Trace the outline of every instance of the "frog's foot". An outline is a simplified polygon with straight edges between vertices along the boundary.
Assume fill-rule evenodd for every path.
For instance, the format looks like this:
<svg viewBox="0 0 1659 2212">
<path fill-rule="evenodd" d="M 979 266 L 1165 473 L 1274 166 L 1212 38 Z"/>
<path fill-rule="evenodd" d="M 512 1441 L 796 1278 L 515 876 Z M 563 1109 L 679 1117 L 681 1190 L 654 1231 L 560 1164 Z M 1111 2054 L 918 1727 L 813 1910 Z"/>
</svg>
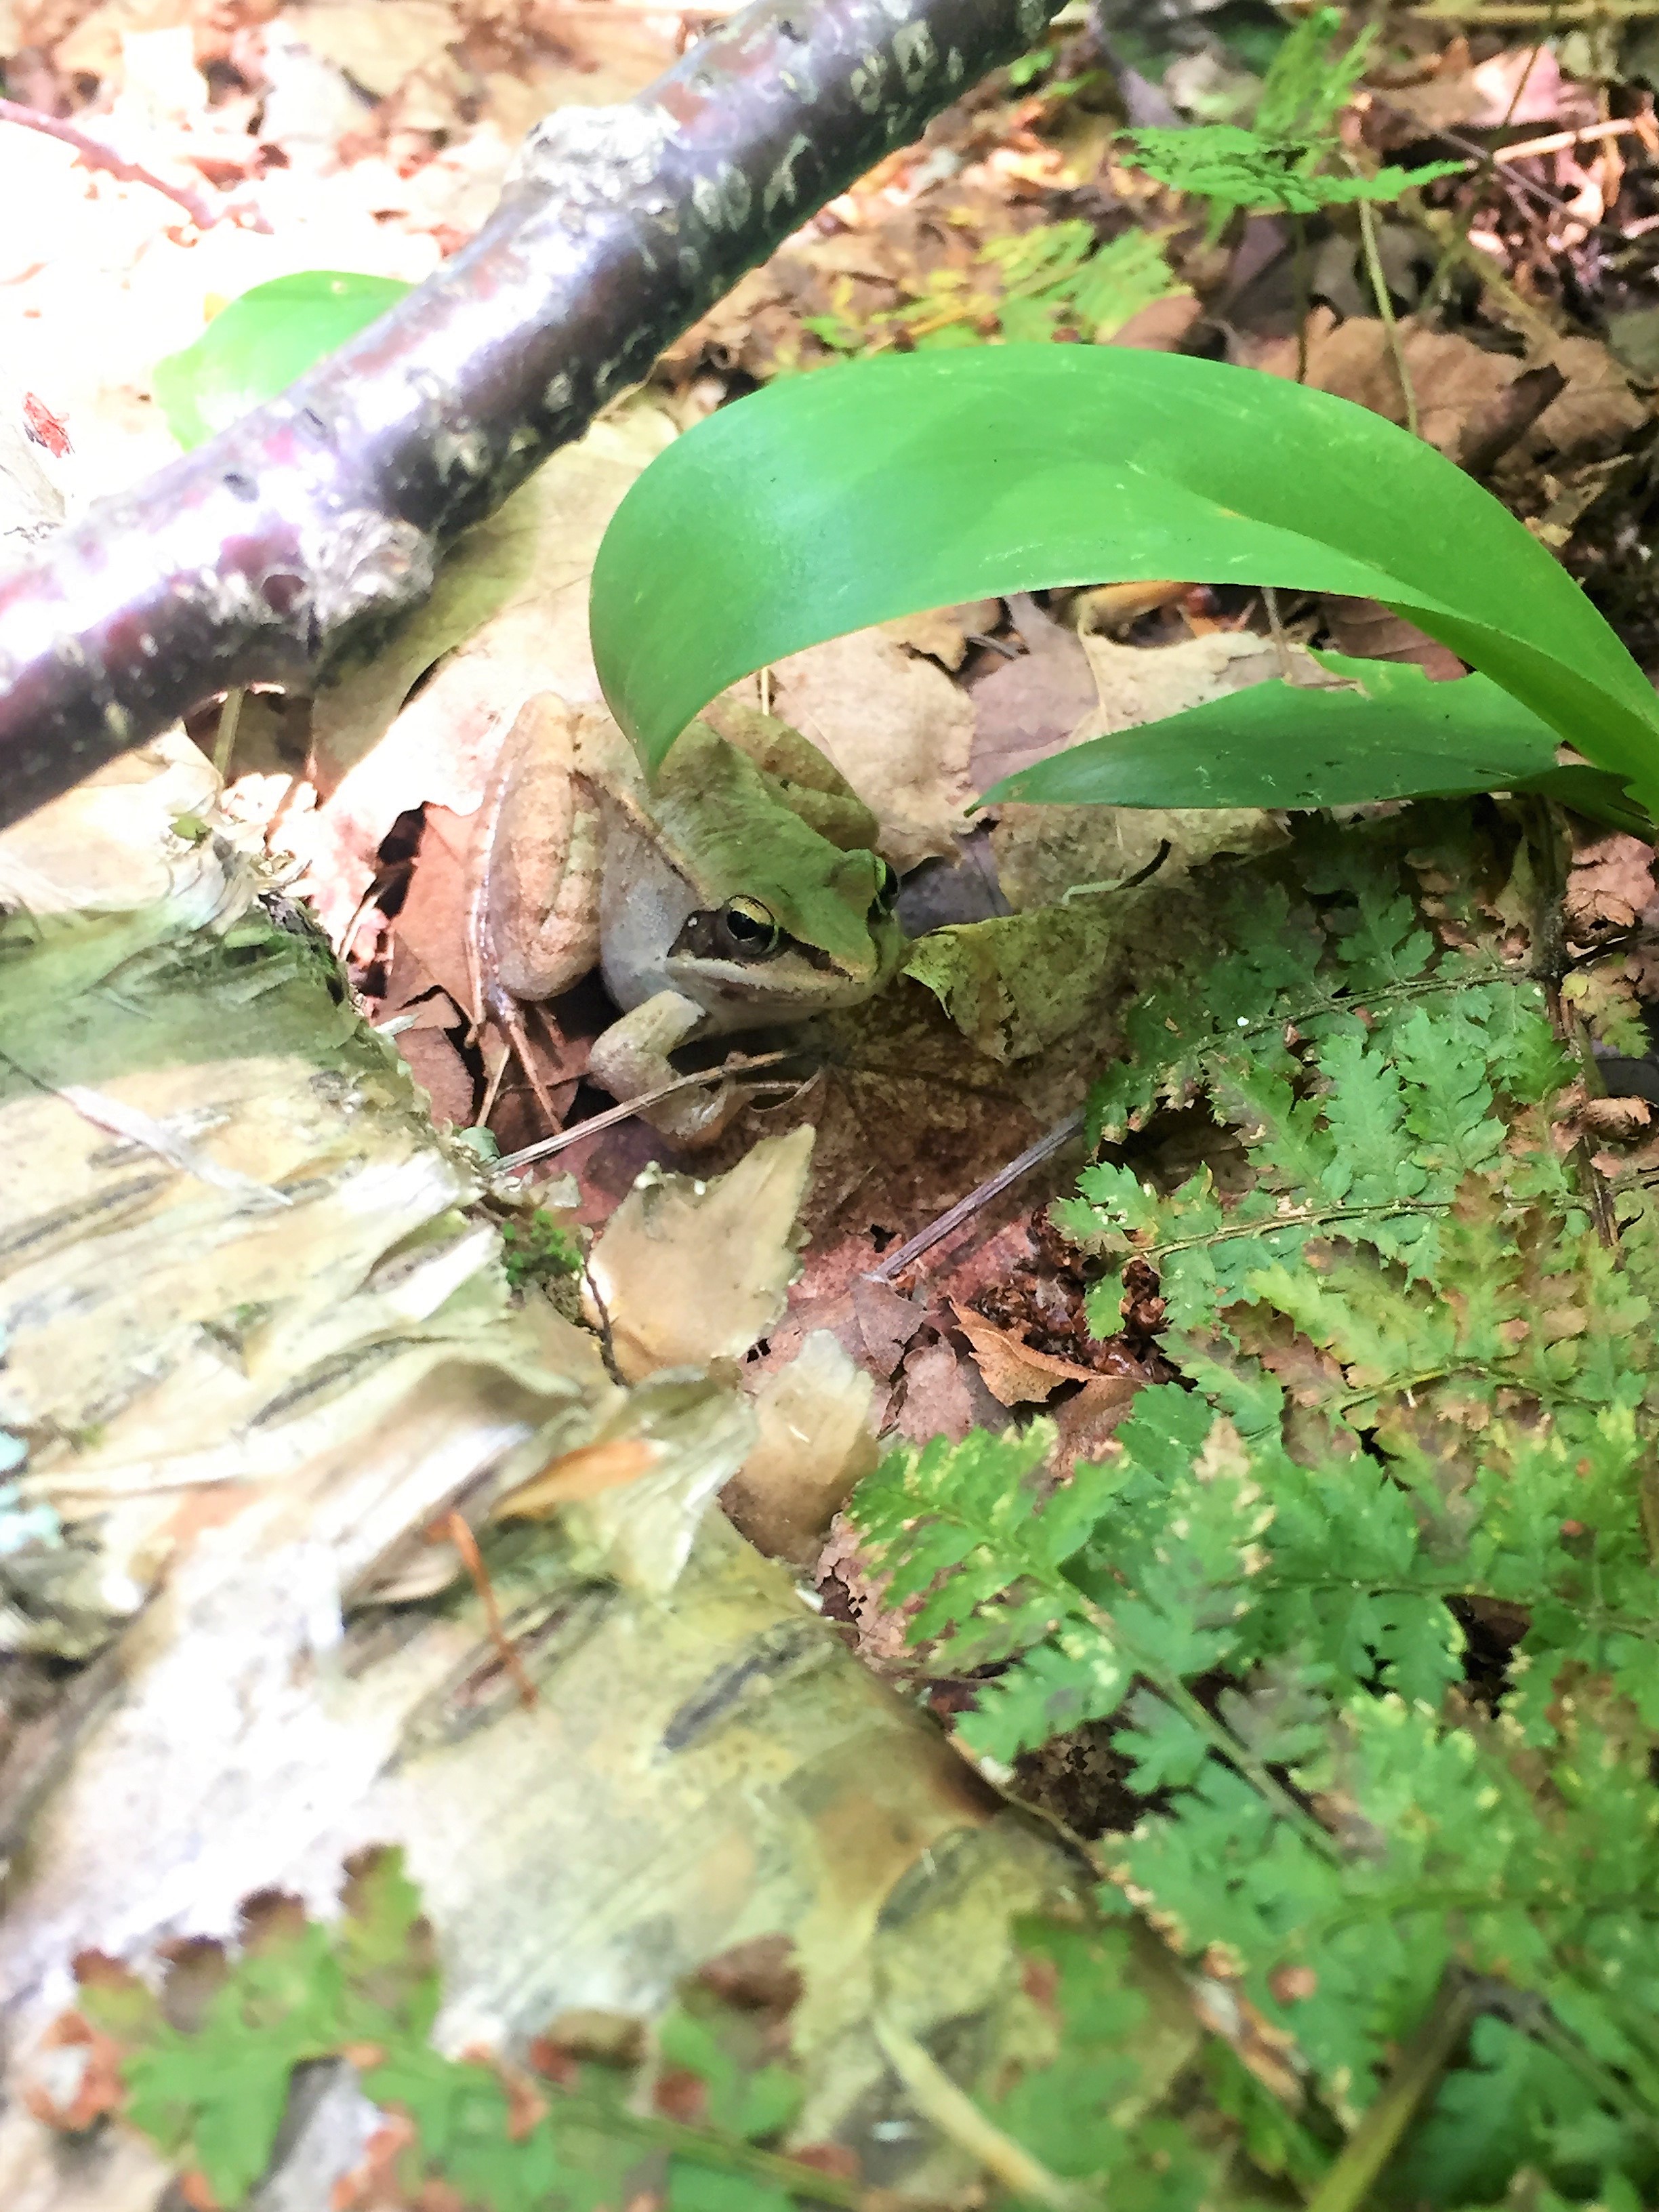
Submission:
<svg viewBox="0 0 1659 2212">
<path fill-rule="evenodd" d="M 615 1023 L 593 1043 L 588 1069 L 594 1079 L 622 1103 L 677 1079 L 669 1055 L 695 1033 L 706 1018 L 702 1006 L 673 991 L 659 992 Z M 640 1110 L 651 1125 L 679 1144 L 693 1147 L 714 1143 L 742 1109 L 744 1098 L 738 1085 L 729 1078 L 714 1085 L 681 1091 Z"/>
</svg>

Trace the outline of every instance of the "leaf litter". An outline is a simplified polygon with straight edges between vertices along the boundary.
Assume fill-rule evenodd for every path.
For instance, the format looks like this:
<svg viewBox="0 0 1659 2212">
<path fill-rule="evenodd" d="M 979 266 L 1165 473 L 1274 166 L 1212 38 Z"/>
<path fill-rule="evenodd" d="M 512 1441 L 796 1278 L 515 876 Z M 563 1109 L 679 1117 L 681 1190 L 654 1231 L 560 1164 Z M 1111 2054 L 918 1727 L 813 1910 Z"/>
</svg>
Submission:
<svg viewBox="0 0 1659 2212">
<path fill-rule="evenodd" d="M 1221 1552 L 1184 1563 L 1199 1579 L 1248 1558 L 1250 1361 L 1281 1393 L 1283 1448 L 1293 1466 L 1328 1448 L 1351 1481 L 1356 1395 L 1388 1410 L 1365 1448 L 1411 1468 L 1421 1529 L 1467 1540 L 1463 1501 L 1527 1441 L 1538 1376 L 1590 1372 L 1597 1303 L 1622 1294 L 1591 1246 L 1574 1257 L 1589 1287 L 1528 1243 L 1583 1149 L 1633 1253 L 1641 1245 L 1649 1120 L 1641 1112 L 1653 991 L 1651 856 L 1632 839 L 1584 834 L 1570 860 L 1564 907 L 1569 1031 L 1587 1047 L 1553 1121 L 1543 1095 L 1468 1083 L 1468 1037 L 1376 1026 L 1362 1009 L 1356 1061 L 1424 1086 L 1425 1070 L 1469 1113 L 1412 1133 L 1477 1178 L 1442 1230 L 1463 1268 L 1443 1326 L 1481 1329 L 1493 1397 L 1476 1373 L 1399 1389 L 1385 1332 L 1422 1328 L 1373 1261 L 1362 1299 L 1352 1247 L 1314 1233 L 1301 1245 L 1305 1295 L 1225 1275 L 1202 1292 L 1231 1324 L 1219 1358 L 1191 1351 L 1193 1291 L 1154 1257 L 1130 1256 L 1114 1299 L 1099 1274 L 1102 1199 L 1071 1246 L 1046 1218 L 1076 1171 L 1065 1159 L 1017 1188 L 911 1278 L 907 1292 L 866 1279 L 883 1252 L 1000 1166 L 1079 1102 L 1115 1056 L 1093 1109 L 1167 1207 L 1260 1215 L 1282 1244 L 1312 1160 L 1291 1143 L 1304 1103 L 1329 1133 L 1341 1085 L 1300 1102 L 1269 1136 L 1254 1072 L 1236 1097 L 1200 1045 L 1172 1061 L 1149 997 L 1244 883 L 1283 883 L 1287 825 L 1272 819 L 1000 809 L 987 843 L 1011 911 L 923 939 L 884 1002 L 821 1025 L 811 1083 L 755 1109 L 693 1182 L 635 1132 L 580 1155 L 581 1188 L 507 1189 L 476 1154 L 423 1133 L 416 1095 L 381 1038 L 321 1011 L 327 949 L 252 924 L 246 844 L 285 803 L 272 840 L 445 1122 L 465 1128 L 492 1073 L 471 1036 L 463 916 L 469 826 L 494 748 L 527 692 L 594 696 L 580 611 L 590 549 L 629 476 L 655 445 L 752 381 L 854 352 L 1046 336 L 1218 352 L 1293 374 L 1297 352 L 1288 227 L 1258 215 L 1226 250 L 1200 209 L 1157 188 L 1115 138 L 1116 119 L 1097 57 L 1060 38 L 1022 79 L 982 88 L 812 222 L 667 356 L 647 392 L 522 495 L 457 562 L 441 599 L 355 685 L 267 735 L 287 748 L 277 798 L 209 787 L 168 814 L 184 763 L 163 747 L 131 794 L 157 786 L 148 815 L 120 817 L 143 898 L 100 912 L 83 813 L 7 852 L 36 912 L 56 891 L 67 970 L 40 963 L 40 989 L 143 956 L 173 1025 L 156 1048 L 191 1079 L 159 1084 L 94 1030 L 95 1086 L 64 1062 L 17 1158 L 25 1201 L 37 1157 L 60 1196 L 65 1161 L 84 1154 L 94 1218 L 146 1157 L 176 1179 L 123 1249 L 130 1391 L 100 1334 L 97 1369 L 14 1330 L 8 1420 L 31 1440 L 51 1430 L 27 1510 L 58 1516 L 69 1540 L 40 1555 L 13 1648 L 95 1651 L 173 1562 L 172 1639 L 134 1693 L 128 1727 L 195 1740 L 138 1865 L 105 1863 L 89 1843 L 94 1807 L 132 1791 L 136 1747 L 94 1718 L 62 1752 L 73 1780 L 46 1832 L 64 1863 L 13 1930 L 20 1982 L 42 2019 L 61 1960 L 98 1941 L 133 1957 L 182 1928 L 231 1935 L 238 1900 L 260 1882 L 297 1883 L 306 1907 L 246 1922 L 245 1945 L 206 1972 L 222 1997 L 270 1946 L 299 1968 L 283 2029 L 219 2108 L 198 2057 L 152 2134 L 193 2174 L 189 2187 L 235 2201 L 286 2098 L 292 2057 L 349 2051 L 360 2068 L 402 2064 L 371 2139 L 358 2107 L 331 2144 L 340 2202 L 395 2201 L 436 2172 L 495 2203 L 545 2187 L 568 2112 L 557 2105 L 597 2083 L 575 2156 L 583 2179 L 632 2172 L 641 2112 L 667 2114 L 695 2142 L 665 2179 L 659 2164 L 641 2183 L 700 2202 L 686 2174 L 793 2125 L 796 2104 L 842 2147 L 814 2171 L 875 2158 L 856 2108 L 892 1993 L 838 2016 L 826 1992 L 870 1962 L 854 1945 L 809 1960 L 804 2072 L 785 2046 L 711 2014 L 696 1987 L 659 2028 L 646 2073 L 609 2064 L 573 2027 L 572 2000 L 648 2013 L 730 1935 L 758 1927 L 730 1895 L 750 1840 L 719 1816 L 676 1869 L 672 1802 L 644 1791 L 574 1811 L 516 1804 L 529 1758 L 611 1778 L 597 1749 L 605 1717 L 636 1705 L 634 1741 L 696 1746 L 733 1712 L 760 1765 L 817 1760 L 811 1850 L 783 1796 L 763 1815 L 825 1896 L 844 1877 L 844 1838 L 868 1851 L 866 1906 L 918 1863 L 907 1820 L 942 1840 L 964 1832 L 960 1772 L 939 1763 L 925 1729 L 900 1724 L 841 1665 L 831 1631 L 803 1644 L 799 1613 L 696 1502 L 723 1488 L 739 1527 L 798 1568 L 864 1472 L 878 1428 L 918 1448 L 951 1437 L 967 1456 L 933 1468 L 971 1495 L 976 1465 L 996 1484 L 1042 1434 L 1020 1424 L 1046 1401 L 1055 1417 L 1040 1480 L 1064 1501 L 1068 1464 L 1163 1478 L 1170 1357 L 1217 1420 L 1194 1453 L 1210 1492 L 1181 1542 L 1200 1547 L 1212 1522 Z M 30 211 L 9 234 L 9 331 L 21 384 L 69 426 L 71 450 L 47 453 L 73 509 L 96 486 L 131 480 L 167 452 L 147 375 L 162 353 L 189 341 L 205 313 L 253 282 L 324 262 L 416 281 L 487 213 L 517 131 L 549 104 L 626 97 L 671 55 L 672 15 L 376 0 L 375 6 L 0 8 L 10 90 L 72 108 L 127 158 L 221 196 L 208 232 L 143 186 L 76 167 L 68 149 L 20 131 L 0 138 Z M 1599 79 L 1631 128 L 1528 155 L 1525 140 L 1606 120 L 1589 56 L 1413 21 L 1370 74 L 1352 116 L 1366 153 L 1414 164 L 1453 151 L 1469 163 L 1431 191 L 1423 228 L 1386 210 L 1380 228 L 1401 357 L 1367 287 L 1354 240 L 1335 230 L 1317 255 L 1308 376 L 1401 420 L 1401 358 L 1424 434 L 1467 454 L 1534 368 L 1562 386 L 1484 467 L 1495 489 L 1616 611 L 1639 652 L 1651 620 L 1639 536 L 1652 406 L 1631 319 L 1659 246 L 1638 28 Z M 932 2017 L 975 2016 L 1001 2057 L 981 2119 L 1072 2172 L 1073 2115 L 1123 2106 L 1137 2120 L 1079 2136 L 1076 2170 L 1164 2175 L 1170 2203 L 1191 2201 L 1187 2138 L 1156 2109 L 1185 2068 L 1228 2130 L 1226 2161 L 1290 2176 L 1305 2192 L 1364 2103 L 1382 2030 L 1343 2012 L 1340 1945 L 1209 1924 L 1181 1822 L 1237 1817 L 1147 1704 L 1146 1668 L 1119 1729 L 1097 1712 L 1047 1740 L 1014 1717 L 1034 1645 L 1004 1625 L 931 1674 L 935 1711 L 963 1716 L 957 1734 L 1093 1842 L 1095 1859 L 1189 1962 L 1181 1990 L 1154 1955 L 1075 1929 L 1026 1932 L 1023 2013 L 1007 1995 L 1011 1914 L 1076 1887 L 1076 1861 L 1042 1861 L 975 1800 L 981 1852 L 949 1936 L 978 1964 Z M 1279 672 L 1267 611 L 1254 595 L 1174 582 L 1162 603 L 1132 610 L 1115 638 L 1082 598 L 987 604 L 843 641 L 766 673 L 752 702 L 781 714 L 837 759 L 882 821 L 882 847 L 907 872 L 965 850 L 968 804 L 997 774 L 1103 729 Z M 428 1833 L 422 1887 L 447 1948 L 447 2051 L 387 2025 L 378 2060 L 340 2016 L 324 2016 L 331 1870 L 363 1836 Z M 1273 1673 L 1277 1647 L 1257 1648 L 1254 1676 L 1220 1665 L 1200 1635 L 1201 1700 L 1310 1801 L 1345 1846 L 1398 1848 L 1390 1753 L 1372 1707 Z M 1561 2143 L 1602 2145 L 1613 2168 L 1627 2158 L 1607 2110 L 1565 2096 L 1540 2048 L 1498 2014 L 1448 2076 L 1413 2170 L 1486 2186 L 1505 2137 L 1548 2167 Z M 1402 1616 L 1349 1619 L 1338 1661 L 1449 1698 L 1441 1744 L 1475 1744 L 1515 1850 L 1542 1784 L 1481 1712 L 1478 1656 L 1501 1668 L 1504 1637 L 1558 1635 L 1505 1592 L 1476 1591 L 1454 1632 Z M 529 1496 L 544 1521 L 507 1522 L 486 1540 L 509 1626 L 542 1674 L 538 1752 L 489 1741 L 508 1727 L 509 1688 L 450 1569 L 439 1614 L 401 1614 L 352 1592 L 392 1589 L 420 1545 L 417 1524 L 480 1482 L 496 1502 Z M 291 1070 L 270 1066 L 286 993 L 356 1086 L 310 1107 L 330 1193 L 268 1310 L 242 1292 L 243 1247 L 258 1248 L 258 1217 L 214 1229 L 204 1209 L 236 1194 L 191 1174 L 194 1158 L 227 1160 L 269 1188 L 305 1164 L 270 1148 L 319 1069 L 296 1034 Z M 1493 853 L 1514 858 L 1517 830 L 1442 816 L 1392 862 L 1442 961 L 1525 960 L 1536 903 L 1517 861 L 1506 878 Z M 1640 1650 L 1573 1647 L 1548 1711 L 1543 1685 L 1516 1674 L 1553 1788 L 1594 1741 L 1626 1765 L 1645 1739 Z M 125 1968 L 88 1968 L 79 2028 L 60 2045 L 90 2053 L 58 2123 L 80 2125 L 100 2099 L 152 2113 L 132 2054 L 161 2055 L 152 2002 Z M 605 1310 L 598 1346 L 547 1299 L 504 1287 L 493 1260 L 502 1226 L 557 1199 L 558 1219 L 609 1225 L 585 1256 L 590 1314 Z M 240 1062 L 216 1038 L 210 1103 L 173 992 L 210 977 L 219 942 L 246 953 L 259 988 L 239 989 L 258 1076 L 234 1097 L 222 1090 Z M 607 1853 L 672 1921 L 643 1984 L 584 1929 Z M 273 1686 L 343 1648 L 368 1671 L 414 1622 L 401 1671 L 346 1724 Z M 872 1650 L 897 1656 L 876 1579 L 847 1521 L 821 1556 L 820 1598 Z M 1152 66 L 1172 97 L 1255 81 L 1198 16 Z M 292 1786 L 284 1777 L 354 1773 L 343 1807 L 263 1833 L 260 1812 Z M 420 1184 L 404 1212 L 377 1223 L 377 1263 L 349 1220 L 352 1175 Z M 502 1967 L 550 1860 L 572 1869 L 568 1896 L 550 1902 L 529 1985 Z M 1558 1544 L 1628 1543 L 1629 1483 L 1564 1516 Z M 1455 1240 L 1511 1236 L 1537 1297 L 1518 1306 Z M 206 1655 L 269 1711 L 242 1724 L 185 1695 Z M 379 1926 L 428 1973 L 413 1898 L 376 1861 L 355 1877 L 402 1901 Z M 218 1369 L 202 1394 L 204 1346 L 249 1403 L 278 1404 L 240 1455 L 210 1440 L 236 1417 Z M 906 2188 L 957 2202 L 968 2169 L 936 2136 Z M 507 1070 L 495 1112 L 499 1135 L 540 1133 L 534 1097 Z M 1292 606 L 1291 648 L 1356 617 L 1347 609 Z M 193 1817 L 216 1830 L 210 1864 L 182 1888 L 183 1838 Z M 68 1245 L 62 1285 L 112 1264 L 104 1233 Z M 423 1788 L 360 1778 L 392 1755 L 437 1760 Z M 81 295 L 119 296 L 99 348 L 80 342 Z M 762 1224 L 746 1194 L 769 1160 L 794 1160 Z M 1133 1498 L 1112 1554 L 1119 1580 L 1143 1572 Z M 646 1457 L 665 1478 L 635 1524 L 624 1475 Z M 515 2057 L 460 2057 L 466 2038 L 501 2052 L 544 2029 L 530 2075 Z M 1146 2061 L 1146 2006 L 1174 2038 L 1163 2076 Z M 176 1960 L 167 1972 L 179 2013 L 167 2032 L 201 2034 Z M 1419 1729 L 1412 1753 L 1462 1802 L 1451 1769 Z M 443 2117 L 454 2091 L 486 2101 L 469 2136 Z M 1432 220 L 1454 204 L 1474 214 L 1455 252 Z M 254 1603 L 234 1626 L 214 1615 L 240 1577 Z M 591 1036 L 604 1013 L 557 1010 L 568 1039 Z M 1064 1993 L 1123 2013 L 1075 2025 Z M 1290 1036 L 1284 1049 L 1304 1068 L 1330 1039 Z M 1344 862 L 1314 894 L 1342 908 Z M 342 1109 L 366 1158 L 343 1162 Z M 170 826 L 182 815 L 211 825 L 204 840 Z"/>
</svg>

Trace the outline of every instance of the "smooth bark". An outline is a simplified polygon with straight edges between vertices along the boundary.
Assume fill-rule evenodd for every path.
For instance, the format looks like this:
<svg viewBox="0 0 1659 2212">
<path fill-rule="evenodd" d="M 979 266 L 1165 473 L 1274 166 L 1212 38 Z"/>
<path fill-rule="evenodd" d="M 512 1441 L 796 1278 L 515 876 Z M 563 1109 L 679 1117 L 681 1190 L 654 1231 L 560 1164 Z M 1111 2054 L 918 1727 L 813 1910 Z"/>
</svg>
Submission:
<svg viewBox="0 0 1659 2212">
<path fill-rule="evenodd" d="M 281 397 L 131 491 L 101 502 L 0 586 L 0 823 L 15 819 L 216 692 L 259 681 L 305 690 L 422 602 L 444 550 L 649 368 L 658 353 L 816 210 L 988 70 L 1034 43 L 1060 0 L 758 0 L 625 106 L 558 110 L 528 136 L 496 211 L 477 237 L 398 308 Z"/>
</svg>

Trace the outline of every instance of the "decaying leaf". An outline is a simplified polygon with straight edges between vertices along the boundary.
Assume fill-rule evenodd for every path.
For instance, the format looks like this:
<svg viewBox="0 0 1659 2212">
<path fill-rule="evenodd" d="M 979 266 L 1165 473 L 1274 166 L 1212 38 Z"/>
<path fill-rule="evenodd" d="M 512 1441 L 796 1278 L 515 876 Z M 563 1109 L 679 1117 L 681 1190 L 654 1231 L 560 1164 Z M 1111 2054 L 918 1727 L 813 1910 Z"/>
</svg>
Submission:
<svg viewBox="0 0 1659 2212">
<path fill-rule="evenodd" d="M 588 1284 L 620 1372 L 630 1381 L 662 1369 L 740 1358 L 781 1316 L 787 1291 L 799 1266 L 795 1226 L 812 1154 L 813 1132 L 802 1127 L 757 1144 L 730 1172 L 708 1182 L 648 1170 L 607 1223 L 589 1255 Z"/>
<path fill-rule="evenodd" d="M 1004 1406 L 1045 1402 L 1064 1383 L 1087 1384 L 1101 1379 L 1094 1370 L 1030 1347 L 969 1307 L 953 1304 L 957 1325 L 968 1340 L 988 1390 Z"/>
<path fill-rule="evenodd" d="M 874 1388 L 872 1377 L 855 1364 L 833 1334 L 821 1330 L 808 1334 L 788 1364 L 768 1372 L 754 1394 L 758 1430 L 756 1443 L 721 1499 L 734 1524 L 763 1553 L 805 1565 L 814 1558 L 831 1519 L 858 1480 L 874 1468 L 878 1455 L 869 1421 Z"/>
<path fill-rule="evenodd" d="M 334 64 L 369 94 L 380 99 L 396 91 L 407 78 L 438 58 L 459 34 L 460 27 L 447 0 L 296 0 L 283 9 L 284 22 L 307 47 Z"/>
<path fill-rule="evenodd" d="M 903 973 L 931 991 L 978 1051 L 996 1060 L 1017 1060 L 1034 1055 L 1079 1025 L 1101 1002 L 1104 979 L 1120 957 L 1111 899 L 1096 895 L 1066 907 L 1051 907 L 934 933 L 912 945 Z"/>
</svg>

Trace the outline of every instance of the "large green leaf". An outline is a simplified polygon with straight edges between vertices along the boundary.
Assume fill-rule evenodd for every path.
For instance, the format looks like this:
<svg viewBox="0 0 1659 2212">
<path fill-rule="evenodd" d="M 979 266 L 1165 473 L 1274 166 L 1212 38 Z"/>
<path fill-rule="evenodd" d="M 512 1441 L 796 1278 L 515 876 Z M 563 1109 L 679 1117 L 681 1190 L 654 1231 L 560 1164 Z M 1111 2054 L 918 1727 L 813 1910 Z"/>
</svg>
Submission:
<svg viewBox="0 0 1659 2212">
<path fill-rule="evenodd" d="M 1254 685 L 1168 719 L 1081 743 L 1000 781 L 983 795 L 986 803 L 1015 800 L 1131 806 L 1312 808 L 1407 796 L 1455 796 L 1493 789 L 1541 790 L 1642 834 L 1650 826 L 1625 797 L 1619 780 L 1595 769 L 1557 767 L 1555 732 L 1485 676 L 1431 684 L 1421 668 L 1322 653 L 1313 657 L 1346 688 L 1323 689 L 1275 681 Z"/>
<path fill-rule="evenodd" d="M 617 718 L 653 767 L 708 698 L 747 672 L 820 641 L 904 613 L 1016 589 L 1172 576 L 1376 597 L 1449 646 L 1548 727 L 1659 809 L 1659 702 L 1639 667 L 1569 576 L 1497 501 L 1431 448 L 1358 405 L 1261 373 L 1194 359 L 1088 346 L 1012 345 L 841 364 L 775 385 L 707 419 L 659 456 L 629 492 L 602 543 L 592 580 L 592 630 L 600 681 Z M 1434 787 L 1469 787 L 1460 769 Z"/>
<path fill-rule="evenodd" d="M 225 307 L 191 345 L 155 363 L 153 388 L 174 435 L 187 450 L 199 445 L 257 405 L 283 392 L 319 360 L 342 345 L 402 299 L 412 288 L 399 281 L 342 271 L 313 270 L 255 286 Z"/>
</svg>

